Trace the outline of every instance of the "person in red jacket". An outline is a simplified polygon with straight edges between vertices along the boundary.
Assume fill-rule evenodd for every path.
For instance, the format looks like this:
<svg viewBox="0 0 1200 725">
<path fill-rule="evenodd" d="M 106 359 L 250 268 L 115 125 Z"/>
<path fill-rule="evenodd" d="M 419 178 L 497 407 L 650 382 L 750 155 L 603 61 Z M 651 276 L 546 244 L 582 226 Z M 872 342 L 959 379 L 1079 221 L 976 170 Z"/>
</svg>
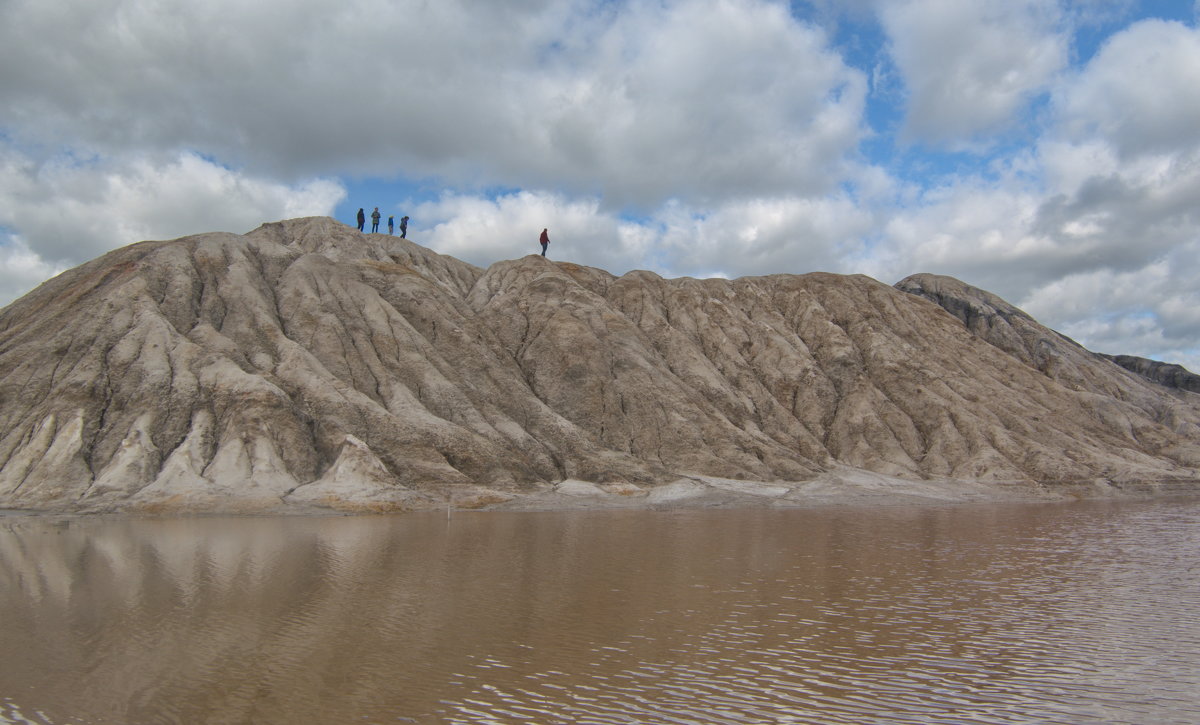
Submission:
<svg viewBox="0 0 1200 725">
<path fill-rule="evenodd" d="M 549 241 L 548 230 L 544 228 L 541 233 L 539 241 L 542 247 L 542 256 L 545 257 L 547 248 Z"/>
</svg>

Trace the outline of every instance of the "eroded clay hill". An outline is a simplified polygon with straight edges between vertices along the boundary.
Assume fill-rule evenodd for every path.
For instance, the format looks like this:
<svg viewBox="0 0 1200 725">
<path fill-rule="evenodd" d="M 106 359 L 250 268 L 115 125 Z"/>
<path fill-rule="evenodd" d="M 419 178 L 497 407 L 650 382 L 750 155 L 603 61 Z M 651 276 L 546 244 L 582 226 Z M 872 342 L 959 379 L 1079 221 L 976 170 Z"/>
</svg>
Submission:
<svg viewBox="0 0 1200 725">
<path fill-rule="evenodd" d="M 844 467 L 921 480 L 1030 481 L 1049 485 L 1101 479 L 1118 483 L 1196 479 L 1200 458 L 1200 397 L 1144 379 L 1050 331 L 998 298 L 948 278 L 917 274 L 893 288 L 866 277 L 815 273 L 726 280 L 664 279 L 644 271 L 616 277 L 599 270 L 532 256 L 481 269 L 394 237 L 364 234 L 324 217 L 269 224 L 244 235 L 214 234 L 134 244 L 62 274 L 0 312 L 0 507 L 76 510 L 270 510 L 291 504 L 373 509 L 482 504 L 572 481 L 631 496 L 692 475 L 765 482 L 801 482 Z"/>
</svg>

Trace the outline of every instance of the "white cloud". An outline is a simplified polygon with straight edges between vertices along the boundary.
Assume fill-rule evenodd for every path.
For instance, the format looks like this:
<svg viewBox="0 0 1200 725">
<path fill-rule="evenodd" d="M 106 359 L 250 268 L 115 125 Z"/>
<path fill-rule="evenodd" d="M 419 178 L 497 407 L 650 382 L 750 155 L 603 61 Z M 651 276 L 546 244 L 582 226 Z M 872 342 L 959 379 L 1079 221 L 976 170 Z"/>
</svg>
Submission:
<svg viewBox="0 0 1200 725">
<path fill-rule="evenodd" d="M 139 158 L 134 160 L 57 158 L 37 163 L 8 146 L 0 145 L 0 226 L 21 231 L 0 248 L 0 275 L 10 278 L 4 303 L 23 290 L 17 280 L 33 278 L 37 273 L 81 263 L 119 246 L 146 239 L 168 239 L 195 233 L 215 231 L 246 232 L 267 221 L 301 216 L 330 214 L 345 192 L 339 183 L 319 179 L 296 187 L 248 177 L 187 153 L 164 159 Z"/>
<path fill-rule="evenodd" d="M 485 267 L 498 260 L 539 253 L 538 236 L 542 228 L 549 228 L 551 242 L 548 253 L 551 258 L 600 267 L 618 274 L 634 269 L 650 269 L 666 276 L 737 276 L 783 272 L 840 271 L 846 268 L 845 259 L 860 253 L 860 239 L 871 230 L 874 219 L 843 195 L 817 199 L 798 197 L 730 201 L 726 204 L 701 208 L 671 200 L 641 219 L 625 219 L 603 209 L 598 199 L 578 200 L 549 193 L 522 192 L 494 199 L 454 195 L 418 207 L 413 216 L 424 224 L 410 228 L 409 236 L 440 251 Z"/>
<path fill-rule="evenodd" d="M 31 250 L 23 239 L 14 235 L 0 234 L 0 306 L 29 291 L 47 279 L 63 271 L 67 266 L 49 264 Z"/>
<path fill-rule="evenodd" d="M 410 228 L 409 236 L 439 251 L 485 267 L 499 260 L 541 253 L 538 241 L 541 230 L 548 227 L 551 242 L 547 251 L 549 258 L 614 269 L 627 261 L 641 258 L 645 252 L 642 239 L 612 214 L 601 211 L 598 199 L 571 199 L 545 192 L 521 192 L 493 199 L 463 195 L 448 195 L 435 202 L 419 205 L 413 215 L 422 224 Z"/>
<path fill-rule="evenodd" d="M 1047 286 L 1029 291 L 1026 304 L 1030 311 L 1082 338 L 1092 347 L 1110 352 L 1129 352 L 1195 364 L 1200 356 L 1200 296 L 1196 293 L 1200 267 L 1195 260 L 1200 247 L 1200 105 L 1195 101 L 1194 82 L 1200 75 L 1200 32 L 1177 23 L 1145 19 L 1113 35 L 1085 68 L 1055 91 L 1053 106 L 1058 124 L 1039 149 L 1049 193 L 1039 208 L 1036 229 L 1075 251 Z"/>
<path fill-rule="evenodd" d="M 343 193 L 338 183 L 312 179 L 312 173 L 429 175 L 466 188 L 412 215 L 426 225 L 430 241 L 472 261 L 531 252 L 541 224 L 552 224 L 555 250 L 574 244 L 573 259 L 610 268 L 649 266 L 692 273 L 769 271 L 789 246 L 783 222 L 796 224 L 790 235 L 817 246 L 864 228 L 863 215 L 844 199 L 836 200 L 837 220 L 829 217 L 830 203 L 849 174 L 862 177 L 865 192 L 888 185 L 856 162 L 866 81 L 830 49 L 823 30 L 796 21 L 782 4 L 757 0 L 634 0 L 618 3 L 536 1 L 481 5 L 455 1 L 395 4 L 353 0 L 339 5 L 221 0 L 204 3 L 99 0 L 78 8 L 64 0 L 15 0 L 0 6 L 0 65 L 23 69 L 0 82 L 0 102 L 7 110 L 0 149 L 0 223 L 18 231 L 40 259 L 75 263 L 129 241 L 217 230 L 245 231 L 265 219 L 330 212 Z M 469 190 L 480 185 L 553 190 L 482 200 Z M 833 255 L 805 253 L 804 261 L 836 266 Z M 708 219 L 695 227 L 704 239 L 685 240 L 693 216 Z M 631 209 L 640 216 L 631 223 L 617 212 Z"/>
<path fill-rule="evenodd" d="M 897 210 L 883 229 L 881 242 L 863 266 L 868 273 L 890 282 L 917 270 L 948 274 L 996 293 L 1026 310 L 1042 323 L 1070 335 L 1092 349 L 1182 361 L 1182 356 L 1200 356 L 1200 317 L 1190 311 L 1200 308 L 1197 285 L 1200 275 L 1200 205 L 1200 163 L 1193 154 L 1177 154 L 1164 169 L 1140 162 L 1122 166 L 1099 142 L 1075 146 L 1050 145 L 1037 159 L 1045 176 L 960 179 L 955 183 L 925 192 L 914 206 Z M 1062 192 L 1046 196 L 1047 179 L 1056 179 Z"/>
<path fill-rule="evenodd" d="M 848 197 L 837 195 L 823 198 L 783 197 L 736 201 L 706 211 L 679 204 L 665 205 L 655 216 L 656 227 L 662 231 L 657 246 L 664 251 L 664 273 L 703 276 L 719 271 L 731 276 L 820 271 L 858 271 L 845 262 L 860 255 L 863 238 L 871 232 L 875 221 L 870 212 L 861 209 Z"/>
<path fill-rule="evenodd" d="M 1038 319 L 1051 321 L 1057 329 L 1088 344 L 1091 349 L 1112 354 L 1153 354 L 1157 357 L 1186 365 L 1194 371 L 1200 369 L 1200 294 L 1194 284 L 1200 272 L 1199 241 L 1178 247 L 1159 259 L 1128 271 L 1117 271 L 1106 268 L 1066 275 L 1033 292 L 1020 305 Z"/>
<path fill-rule="evenodd" d="M 1200 147 L 1200 94 L 1196 93 L 1197 80 L 1200 76 L 1200 31 L 1175 22 L 1144 20 L 1113 36 L 1079 76 L 1060 89 L 1056 96 L 1056 104 L 1063 123 L 1062 134 L 1074 140 L 1102 138 L 1124 159 L 1150 154 L 1171 153 L 1181 148 Z"/>
<path fill-rule="evenodd" d="M 1034 228 L 1041 198 L 1010 178 L 995 183 L 978 179 L 961 179 L 955 183 L 927 191 L 911 206 L 899 210 L 888 219 L 881 232 L 882 239 L 865 266 L 866 273 L 892 283 L 916 271 L 951 275 L 1015 301 L 1033 286 L 1054 277 L 1056 261 L 1069 254 L 1058 241 L 1038 234 Z"/>
<path fill-rule="evenodd" d="M 550 227 L 550 256 L 620 272 L 645 267 L 666 275 L 723 276 L 818 270 L 865 272 L 889 282 L 916 271 L 948 273 L 1000 294 L 1108 352 L 1188 354 L 1199 270 L 1187 258 L 1200 242 L 1200 98 L 1192 91 L 1200 71 L 1198 31 L 1176 22 L 1142 21 L 1113 34 L 1084 68 L 1069 68 L 1071 32 L 1102 33 L 1149 5 L 1124 0 L 811 0 L 814 25 L 796 20 L 783 0 L 508 0 L 501 2 L 241 0 L 6 0 L 0 11 L 0 296 L 123 243 L 214 230 L 244 232 L 267 220 L 331 212 L 345 192 L 338 179 L 406 178 L 447 187 L 446 196 L 413 209 L 409 237 L 478 264 L 539 252 L 537 233 Z M 893 139 L 886 91 L 870 96 L 873 129 L 865 128 L 867 78 L 834 48 L 868 67 L 881 60 L 882 75 L 901 77 L 908 93 L 904 137 Z M 935 182 L 913 175 L 929 146 L 979 152 Z M 872 47 L 871 8 L 889 39 L 890 58 Z M 890 166 L 872 166 L 863 155 L 899 148 Z M 1032 136 L 1036 142 L 1010 154 L 1005 145 Z M 514 189 L 495 198 L 480 189 Z"/>
<path fill-rule="evenodd" d="M 1108 25 L 1114 25 L 1126 22 L 1137 13 L 1141 0 L 1058 0 L 1071 25 L 1078 29 L 1089 30 Z"/>
<path fill-rule="evenodd" d="M 588 0 L 470 3 L 463 0 L 394 3 L 354 0 L 334 4 L 286 0 L 183 2 L 96 0 L 83 5 L 67 0 L 12 0 L 0 6 L 0 67 L 23 69 L 0 85 L 8 132 L 28 145 L 39 140 L 117 156 L 127 150 L 171 152 L 194 150 L 249 171 L 294 179 L 334 173 L 431 176 L 457 183 L 563 189 L 602 196 L 610 204 L 654 206 L 669 197 L 708 198 L 823 189 L 859 140 L 865 79 L 828 48 L 823 31 L 793 20 L 784 5 L 758 0 L 636 0 L 612 5 Z"/>
<path fill-rule="evenodd" d="M 899 0 L 880 3 L 880 17 L 890 40 L 891 54 L 909 90 L 906 135 L 915 140 L 954 147 L 977 144 L 983 134 L 1008 128 L 1033 97 L 1045 90 L 1067 61 L 1068 37 L 1062 29 L 1059 8 L 1050 0 L 1015 0 L 1003 3 L 986 0 Z"/>
<path fill-rule="evenodd" d="M 1048 325 L 1069 334 L 1095 350 L 1194 360 L 1200 353 L 1200 298 L 1196 294 L 1200 265 L 1193 262 L 1200 245 L 1200 123 L 1186 80 L 1200 77 L 1200 34 L 1179 24 L 1150 20 L 1135 24 L 1113 36 L 1087 66 L 1058 80 L 1052 100 L 1046 133 L 1034 148 L 985 174 L 950 179 L 897 211 L 884 228 L 882 241 L 868 265 L 873 273 L 929 271 L 953 275 L 1006 297 Z"/>
<path fill-rule="evenodd" d="M 604 196 L 621 204 L 642 202 L 644 208 L 674 197 L 691 202 L 784 193 L 824 193 L 859 140 L 866 79 L 827 48 L 824 33 L 792 20 L 783 6 L 743 0 L 697 0 L 669 4 L 635 3 L 602 33 L 563 54 L 569 67 L 581 66 L 586 58 L 588 71 L 542 84 L 537 124 L 544 124 L 545 142 L 538 155 L 558 178 L 574 179 L 577 188 L 599 183 Z"/>
</svg>

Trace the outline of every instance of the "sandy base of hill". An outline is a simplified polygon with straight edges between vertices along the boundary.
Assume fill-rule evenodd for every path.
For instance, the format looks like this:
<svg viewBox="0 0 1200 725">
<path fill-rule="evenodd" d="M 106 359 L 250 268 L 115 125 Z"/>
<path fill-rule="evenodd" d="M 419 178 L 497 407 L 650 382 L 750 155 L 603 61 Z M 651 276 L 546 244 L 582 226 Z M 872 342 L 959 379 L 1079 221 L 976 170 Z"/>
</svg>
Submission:
<svg viewBox="0 0 1200 725">
<path fill-rule="evenodd" d="M 695 475 L 647 490 L 626 484 L 600 484 L 571 480 L 563 481 L 547 491 L 482 504 L 479 509 L 520 511 L 625 508 L 668 509 L 758 507 L 783 508 L 808 508 L 834 506 L 929 505 L 999 502 L 1057 502 L 1091 499 L 1146 499 L 1173 496 L 1200 495 L 1200 481 L 1116 483 L 1105 480 L 1042 484 L 1026 481 L 992 482 L 945 480 L 913 481 L 850 468 L 835 469 L 809 482 L 754 482 Z M 472 508 L 469 501 L 463 501 L 461 508 Z"/>
<path fill-rule="evenodd" d="M 627 509 L 672 510 L 716 508 L 796 508 L 965 504 L 969 503 L 1062 502 L 1078 500 L 1142 500 L 1167 497 L 1200 496 L 1200 481 L 1186 480 L 1118 483 L 1102 479 L 1046 484 L 1024 481 L 981 482 L 948 479 L 916 481 L 841 466 L 805 482 L 757 482 L 698 475 L 686 476 L 667 484 L 645 488 L 626 483 L 596 483 L 578 480 L 566 480 L 530 493 L 516 493 L 475 486 L 459 487 L 442 496 L 408 491 L 393 500 L 357 500 L 351 496 L 319 502 L 238 501 L 191 503 L 77 511 L 45 511 L 0 509 L 0 516 L 41 515 L 74 515 L 115 513 L 159 515 L 302 515 L 375 513 L 397 513 L 434 510 L 531 511 Z"/>
</svg>

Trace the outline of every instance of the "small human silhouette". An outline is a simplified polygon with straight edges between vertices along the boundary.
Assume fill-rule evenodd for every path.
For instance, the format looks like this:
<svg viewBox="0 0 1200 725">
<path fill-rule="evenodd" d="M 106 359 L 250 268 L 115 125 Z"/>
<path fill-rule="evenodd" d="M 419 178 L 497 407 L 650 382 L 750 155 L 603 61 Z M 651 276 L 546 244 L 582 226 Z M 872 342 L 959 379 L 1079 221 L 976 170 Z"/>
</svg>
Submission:
<svg viewBox="0 0 1200 725">
<path fill-rule="evenodd" d="M 402 216 L 400 223 L 400 235 L 402 238 L 406 238 L 406 235 L 409 218 L 408 216 Z"/>
<path fill-rule="evenodd" d="M 379 228 L 379 224 L 381 215 L 377 207 L 375 207 L 371 215 L 372 221 L 372 233 L 377 233 Z"/>
<path fill-rule="evenodd" d="M 358 229 L 361 233 L 364 229 L 365 221 L 365 216 L 364 209 L 360 208 L 357 213 L 357 223 Z"/>
<path fill-rule="evenodd" d="M 539 241 L 541 245 L 542 249 L 541 255 L 544 257 L 546 256 L 546 252 L 549 241 L 548 229 L 544 228 L 540 236 Z"/>
<path fill-rule="evenodd" d="M 394 215 L 389 215 L 388 220 L 388 225 L 389 235 L 394 234 Z"/>
</svg>

